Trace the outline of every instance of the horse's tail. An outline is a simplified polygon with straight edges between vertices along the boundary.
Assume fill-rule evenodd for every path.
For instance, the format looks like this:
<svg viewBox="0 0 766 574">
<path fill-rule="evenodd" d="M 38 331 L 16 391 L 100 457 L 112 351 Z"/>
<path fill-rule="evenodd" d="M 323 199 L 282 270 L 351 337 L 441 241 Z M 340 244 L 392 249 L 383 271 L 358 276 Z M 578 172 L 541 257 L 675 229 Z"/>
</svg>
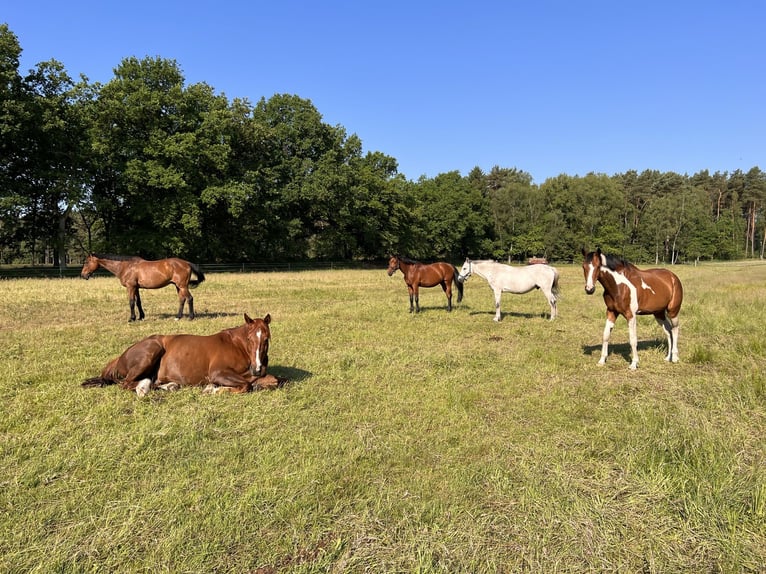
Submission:
<svg viewBox="0 0 766 574">
<path fill-rule="evenodd" d="M 551 289 L 552 294 L 557 297 L 560 295 L 559 277 L 559 273 L 557 269 L 551 266 L 554 274 Z"/>
<path fill-rule="evenodd" d="M 454 271 L 453 276 L 453 280 L 458 290 L 458 297 L 457 302 L 461 302 L 463 298 L 463 283 L 458 279 L 459 275 L 459 271 L 456 266 L 453 265 L 453 269 Z"/>
<path fill-rule="evenodd" d="M 197 265 L 193 263 L 189 263 L 192 271 L 196 278 L 189 281 L 189 288 L 195 288 L 205 280 L 205 275 Z"/>
<path fill-rule="evenodd" d="M 101 387 L 114 384 L 116 383 L 116 381 L 102 377 L 94 377 L 85 380 L 81 384 L 81 386 L 86 388 Z"/>
<path fill-rule="evenodd" d="M 100 376 L 87 379 L 81 383 L 81 386 L 87 388 L 102 387 L 114 384 L 118 382 L 113 373 L 115 366 L 120 357 L 116 357 L 108 363 L 106 367 L 102 371 Z"/>
</svg>

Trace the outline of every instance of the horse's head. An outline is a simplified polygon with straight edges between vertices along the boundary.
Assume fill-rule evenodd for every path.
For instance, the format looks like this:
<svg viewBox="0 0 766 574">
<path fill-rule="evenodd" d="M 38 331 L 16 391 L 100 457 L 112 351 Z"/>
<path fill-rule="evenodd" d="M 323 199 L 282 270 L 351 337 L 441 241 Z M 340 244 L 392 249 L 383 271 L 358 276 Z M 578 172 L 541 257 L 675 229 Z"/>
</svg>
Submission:
<svg viewBox="0 0 766 574">
<path fill-rule="evenodd" d="M 460 270 L 458 277 L 458 281 L 462 283 L 466 281 L 471 276 L 472 272 L 472 261 L 469 259 L 467 257 L 464 263 Z"/>
<path fill-rule="evenodd" d="M 390 257 L 387 270 L 387 275 L 391 276 L 400 268 L 399 261 L 399 257 L 395 255 Z"/>
<path fill-rule="evenodd" d="M 584 246 L 582 249 L 583 261 L 582 265 L 585 279 L 585 290 L 586 294 L 593 294 L 595 291 L 595 285 L 600 273 L 601 266 L 605 264 L 605 257 L 599 248 L 594 252 L 586 252 Z"/>
<path fill-rule="evenodd" d="M 269 313 L 263 318 L 252 319 L 246 314 L 244 315 L 248 348 L 248 353 L 250 357 L 250 371 L 253 376 L 261 377 L 266 375 L 268 363 L 268 355 L 270 335 L 270 330 L 269 326 L 271 319 Z"/>
<path fill-rule="evenodd" d="M 85 279 L 89 279 L 92 274 L 98 269 L 99 265 L 97 258 L 92 255 L 88 255 L 85 260 L 83 267 L 81 271 L 81 277 Z"/>
</svg>

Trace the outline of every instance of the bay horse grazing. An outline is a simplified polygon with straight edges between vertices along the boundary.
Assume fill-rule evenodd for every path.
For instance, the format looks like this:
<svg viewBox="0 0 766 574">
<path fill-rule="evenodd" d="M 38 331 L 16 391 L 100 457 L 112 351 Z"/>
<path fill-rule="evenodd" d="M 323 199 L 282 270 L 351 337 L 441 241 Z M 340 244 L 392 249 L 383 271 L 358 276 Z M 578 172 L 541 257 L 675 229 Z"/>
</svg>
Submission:
<svg viewBox="0 0 766 574">
<path fill-rule="evenodd" d="M 464 282 L 474 273 L 485 279 L 494 293 L 496 314 L 493 321 L 498 322 L 502 320 L 500 306 L 502 292 L 521 294 L 537 289 L 541 290 L 550 306 L 550 321 L 557 317 L 557 300 L 559 293 L 559 274 L 557 268 L 544 264 L 535 264 L 522 267 L 509 265 L 490 260 L 472 260 L 467 258 L 460 271 L 459 281 Z"/>
<path fill-rule="evenodd" d="M 135 307 L 138 306 L 139 320 L 143 320 L 145 316 L 141 302 L 139 288 L 155 289 L 164 287 L 172 283 L 176 287 L 179 300 L 179 307 L 176 319 L 182 319 L 184 307 L 188 301 L 189 319 L 195 319 L 193 297 L 189 289 L 197 286 L 205 280 L 203 272 L 194 264 L 179 258 L 170 258 L 151 261 L 134 256 L 91 254 L 87 256 L 81 272 L 81 277 L 87 280 L 99 267 L 103 267 L 116 276 L 127 290 L 130 309 L 130 321 L 136 321 Z"/>
<path fill-rule="evenodd" d="M 596 280 L 604 287 L 603 297 L 607 308 L 601 355 L 598 364 L 603 365 L 607 359 L 609 338 L 618 315 L 624 316 L 628 323 L 632 358 L 630 369 L 636 369 L 638 365 L 636 319 L 637 315 L 652 314 L 663 329 L 667 337 L 668 353 L 664 360 L 678 362 L 679 314 L 683 298 L 683 287 L 678 277 L 669 270 L 660 268 L 642 270 L 623 259 L 603 254 L 599 248 L 594 252 L 587 253 L 583 247 L 582 252 L 584 259 L 582 264 L 585 278 L 585 292 L 590 295 L 594 293 Z"/>
<path fill-rule="evenodd" d="M 119 356 L 108 363 L 99 377 L 89 378 L 81 386 L 92 387 L 119 384 L 122 388 L 135 391 L 141 398 L 153 389 L 175 390 L 184 386 L 205 386 L 202 392 L 217 393 L 224 392 L 241 393 L 264 388 L 275 388 L 285 382 L 267 374 L 271 316 L 267 314 L 264 318 L 252 319 L 245 313 L 245 324 L 206 336 L 182 334 L 174 335 L 152 335 L 132 345 Z"/>
<path fill-rule="evenodd" d="M 408 289 L 410 302 L 410 313 L 420 311 L 419 302 L 419 288 L 441 286 L 446 295 L 448 304 L 447 310 L 452 311 L 452 283 L 454 282 L 458 290 L 458 303 L 462 301 L 463 295 L 463 284 L 457 280 L 458 275 L 457 268 L 452 264 L 445 262 L 439 262 L 428 264 L 424 264 L 405 257 L 395 255 L 390 258 L 387 270 L 388 275 L 392 276 L 397 270 L 401 270 Z"/>
</svg>

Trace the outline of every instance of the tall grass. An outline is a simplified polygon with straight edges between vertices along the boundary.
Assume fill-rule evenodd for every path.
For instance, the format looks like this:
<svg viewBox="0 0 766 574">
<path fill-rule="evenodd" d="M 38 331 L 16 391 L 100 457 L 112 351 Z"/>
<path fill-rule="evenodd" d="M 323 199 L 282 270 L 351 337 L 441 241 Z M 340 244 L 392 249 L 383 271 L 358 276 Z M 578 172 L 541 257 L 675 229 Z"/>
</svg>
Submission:
<svg viewBox="0 0 766 574">
<path fill-rule="evenodd" d="M 766 563 L 766 344 L 764 340 L 766 264 L 714 264 L 674 269 L 683 280 L 687 297 L 681 313 L 680 364 L 665 364 L 664 337 L 652 318 L 639 318 L 639 370 L 630 372 L 626 322 L 617 322 L 607 365 L 597 367 L 605 311 L 600 297 L 585 296 L 580 268 L 561 266 L 563 296 L 557 321 L 547 321 L 548 305 L 539 293 L 503 296 L 504 321 L 493 323 L 494 302 L 487 284 L 475 277 L 465 285 L 465 300 L 448 314 L 441 289 L 421 290 L 421 314 L 409 315 L 407 293 L 400 274 L 390 279 L 382 269 L 212 275 L 194 292 L 197 320 L 173 321 L 177 305 L 173 289 L 143 292 L 147 320 L 129 325 L 125 291 L 114 278 L 0 281 L 0 570 L 11 572 L 563 572 L 760 572 Z M 131 343 L 154 332 L 206 334 L 240 324 L 244 312 L 254 316 L 272 315 L 271 371 L 292 380 L 283 390 L 238 396 L 204 395 L 197 389 L 153 393 L 143 400 L 120 388 L 82 389 L 79 384 Z"/>
</svg>

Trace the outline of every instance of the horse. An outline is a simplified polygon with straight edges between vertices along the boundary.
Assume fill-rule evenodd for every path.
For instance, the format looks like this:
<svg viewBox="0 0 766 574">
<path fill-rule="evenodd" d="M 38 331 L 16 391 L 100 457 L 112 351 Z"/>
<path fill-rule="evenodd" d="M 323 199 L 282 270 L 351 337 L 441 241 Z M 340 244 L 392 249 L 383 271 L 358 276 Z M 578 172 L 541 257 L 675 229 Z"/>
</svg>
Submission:
<svg viewBox="0 0 766 574">
<path fill-rule="evenodd" d="M 251 319 L 246 313 L 244 325 L 224 330 L 212 335 L 203 336 L 186 334 L 168 335 L 153 335 L 136 342 L 105 366 L 100 376 L 88 379 L 81 384 L 85 387 L 101 387 L 117 383 L 126 390 L 135 390 L 139 397 L 143 397 L 153 389 L 176 390 L 184 386 L 205 386 L 203 392 L 214 394 L 224 392 L 239 393 L 280 386 L 285 381 L 267 374 L 271 318 L 269 314 L 262 318 Z"/>
<path fill-rule="evenodd" d="M 455 266 L 446 262 L 439 262 L 428 264 L 424 264 L 405 257 L 394 255 L 389 260 L 387 271 L 390 278 L 398 269 L 402 272 L 408 289 L 410 302 L 410 312 L 420 312 L 419 301 L 419 287 L 425 287 L 429 288 L 440 284 L 446 295 L 448 304 L 447 310 L 452 311 L 452 283 L 454 282 L 458 290 L 458 304 L 463 298 L 463 284 L 457 280 L 458 272 Z"/>
<path fill-rule="evenodd" d="M 136 321 L 135 307 L 138 306 L 139 320 L 143 320 L 145 316 L 141 302 L 139 288 L 154 289 L 165 287 L 171 283 L 175 285 L 180 303 L 176 319 L 182 319 L 185 303 L 188 302 L 188 314 L 190 321 L 195 317 L 193 299 L 189 288 L 195 288 L 205 280 L 203 272 L 193 263 L 177 258 L 169 258 L 151 261 L 135 256 L 89 254 L 86 258 L 80 276 L 87 280 L 99 267 L 103 267 L 116 276 L 127 290 L 130 309 L 130 321 Z M 196 275 L 196 279 L 191 279 L 192 275 Z"/>
<path fill-rule="evenodd" d="M 594 252 L 587 253 L 584 247 L 581 252 L 584 258 L 582 266 L 585 278 L 585 292 L 589 295 L 594 293 L 596 280 L 604 287 L 603 297 L 607 308 L 601 355 L 598 364 L 603 365 L 607 359 L 609 338 L 618 315 L 624 316 L 628 323 L 631 349 L 631 359 L 630 369 L 636 369 L 638 365 L 636 322 L 636 315 L 652 314 L 663 329 L 667 337 L 668 353 L 664 360 L 671 362 L 678 362 L 679 311 L 683 300 L 683 287 L 678 277 L 669 270 L 660 268 L 641 270 L 631 263 L 611 255 L 602 254 L 600 247 Z"/>
<path fill-rule="evenodd" d="M 465 282 L 474 273 L 485 279 L 494 293 L 496 314 L 493 321 L 499 322 L 502 318 L 500 309 L 501 293 L 506 292 L 517 294 L 526 293 L 534 289 L 540 289 L 543 293 L 550 306 L 550 321 L 557 317 L 557 300 L 559 293 L 559 274 L 557 268 L 544 264 L 536 264 L 523 267 L 516 267 L 490 260 L 472 260 L 467 258 L 460 271 L 458 281 Z"/>
</svg>

